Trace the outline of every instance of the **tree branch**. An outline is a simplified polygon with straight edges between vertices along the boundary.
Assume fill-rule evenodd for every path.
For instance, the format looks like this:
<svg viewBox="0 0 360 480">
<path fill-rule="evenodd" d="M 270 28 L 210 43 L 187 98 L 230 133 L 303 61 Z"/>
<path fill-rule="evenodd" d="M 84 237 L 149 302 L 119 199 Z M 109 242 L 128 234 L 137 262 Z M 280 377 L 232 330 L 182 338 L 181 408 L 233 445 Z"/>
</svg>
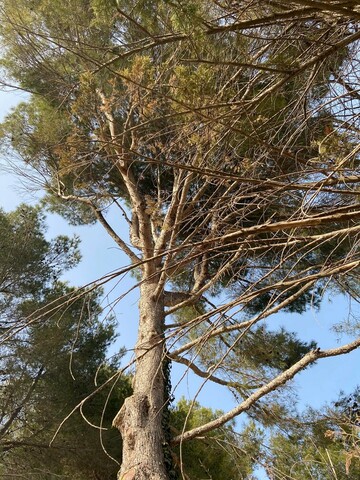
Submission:
<svg viewBox="0 0 360 480">
<path fill-rule="evenodd" d="M 8 419 L 0 430 L 0 438 L 4 436 L 7 432 L 27 402 L 28 402 L 40 379 L 44 370 L 44 367 L 41 367 L 29 388 L 25 396 L 21 402 L 14 410 L 11 414 Z"/>
<path fill-rule="evenodd" d="M 239 405 L 225 414 L 206 424 L 183 433 L 175 437 L 171 443 L 175 445 L 180 443 L 197 437 L 217 428 L 218 428 L 242 413 L 248 410 L 259 400 L 264 396 L 277 389 L 293 378 L 298 373 L 318 360 L 318 359 L 346 354 L 360 347 L 360 337 L 355 341 L 337 348 L 321 351 L 320 349 L 316 349 L 308 353 L 300 360 L 291 367 L 277 376 L 271 381 L 259 389 Z"/>
<path fill-rule="evenodd" d="M 220 378 L 216 377 L 209 372 L 205 372 L 203 371 L 199 368 L 190 360 L 184 357 L 177 356 L 171 355 L 171 359 L 176 362 L 185 365 L 190 369 L 198 376 L 206 379 L 218 384 L 229 387 L 230 386 L 236 386 L 236 382 L 229 382 Z"/>
</svg>

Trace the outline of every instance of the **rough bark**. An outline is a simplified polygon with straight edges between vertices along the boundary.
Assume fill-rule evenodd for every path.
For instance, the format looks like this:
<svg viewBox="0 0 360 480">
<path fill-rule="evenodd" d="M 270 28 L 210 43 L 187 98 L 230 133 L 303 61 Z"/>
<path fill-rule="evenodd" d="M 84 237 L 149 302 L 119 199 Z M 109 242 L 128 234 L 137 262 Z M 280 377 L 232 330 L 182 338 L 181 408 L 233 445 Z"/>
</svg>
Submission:
<svg viewBox="0 0 360 480">
<path fill-rule="evenodd" d="M 164 308 L 162 296 L 156 298 L 154 294 L 156 283 L 152 280 L 143 282 L 140 289 L 140 301 L 139 305 L 140 315 L 138 338 L 135 350 L 136 360 L 136 370 L 134 378 L 133 395 L 127 399 L 112 423 L 119 429 L 123 439 L 123 456 L 119 479 L 124 480 L 166 480 L 167 476 L 163 455 L 164 437 L 162 423 L 162 411 L 164 407 L 164 380 L 161 366 L 164 353 L 163 333 L 164 317 Z"/>
</svg>

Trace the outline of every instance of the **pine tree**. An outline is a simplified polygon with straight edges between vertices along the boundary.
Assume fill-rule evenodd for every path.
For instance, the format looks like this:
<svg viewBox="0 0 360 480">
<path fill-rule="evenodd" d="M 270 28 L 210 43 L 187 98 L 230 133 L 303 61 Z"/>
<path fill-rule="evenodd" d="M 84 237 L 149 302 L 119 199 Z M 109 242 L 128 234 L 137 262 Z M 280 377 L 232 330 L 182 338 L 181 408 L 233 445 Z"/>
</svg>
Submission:
<svg viewBox="0 0 360 480">
<path fill-rule="evenodd" d="M 130 379 L 118 375 L 120 354 L 110 362 L 106 360 L 107 348 L 114 339 L 114 319 L 100 322 L 100 290 L 88 291 L 79 297 L 77 290 L 62 283 L 60 277 L 65 270 L 76 265 L 80 257 L 77 238 L 58 237 L 50 241 L 45 238 L 46 225 L 44 216 L 38 208 L 22 205 L 11 213 L 0 212 L 1 245 L 3 254 L 0 258 L 1 283 L 0 288 L 1 339 L 0 422 L 1 473 L 8 478 L 16 478 L 20 475 L 35 475 L 39 478 L 49 478 L 50 474 L 67 479 L 70 471 L 75 478 L 86 478 L 96 473 L 97 478 L 107 478 L 118 470 L 115 462 L 109 462 L 101 447 L 101 440 L 108 453 L 120 457 L 120 437 L 115 429 L 111 429 L 111 422 L 119 406 L 131 392 Z M 88 424 L 77 409 L 56 435 L 51 449 L 50 444 L 58 428 L 69 413 L 89 396 L 82 409 L 82 413 L 91 424 L 97 424 L 103 414 L 102 430 L 96 429 Z M 94 395 L 96 378 L 100 385 L 113 376 L 118 378 L 117 387 L 107 403 L 110 387 Z M 64 299 L 72 300 L 63 305 Z M 102 432 L 102 441 L 98 432 Z"/>
<path fill-rule="evenodd" d="M 140 282 L 139 323 L 133 391 L 113 421 L 123 438 L 122 480 L 168 479 L 164 458 L 165 365 L 170 360 L 184 364 L 202 378 L 235 389 L 240 404 L 231 411 L 174 437 L 172 444 L 187 441 L 220 426 L 250 408 L 255 416 L 258 404 L 317 359 L 347 353 L 360 345 L 360 340 L 326 351 L 301 343 L 292 334 L 261 329 L 258 323 L 282 309 L 304 311 L 310 303 L 319 304 L 326 287 L 354 293 L 359 266 L 357 185 L 359 181 L 356 112 L 358 97 L 354 88 L 357 72 L 350 71 L 360 34 L 356 25 L 359 13 L 355 2 L 328 3 L 307 1 L 171 2 L 78 0 L 74 2 L 13 2 L 2 0 L 1 36 L 5 51 L 2 64 L 9 78 L 32 94 L 29 101 L 20 105 L 2 125 L 3 146 L 34 169 L 47 192 L 46 205 L 75 223 L 99 222 L 128 257 L 131 264 L 118 273 L 135 270 Z M 116 209 L 128 221 L 130 240 L 105 216 L 108 208 Z M 264 343 L 269 340 L 277 345 L 267 353 Z M 213 360 L 206 357 L 210 349 L 218 354 Z"/>
</svg>

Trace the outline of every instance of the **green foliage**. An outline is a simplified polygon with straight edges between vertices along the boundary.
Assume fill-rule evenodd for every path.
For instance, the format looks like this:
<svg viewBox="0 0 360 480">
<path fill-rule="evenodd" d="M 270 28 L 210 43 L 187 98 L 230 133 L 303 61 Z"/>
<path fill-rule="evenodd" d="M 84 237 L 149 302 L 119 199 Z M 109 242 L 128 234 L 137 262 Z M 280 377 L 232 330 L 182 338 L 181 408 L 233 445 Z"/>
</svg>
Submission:
<svg viewBox="0 0 360 480">
<path fill-rule="evenodd" d="M 349 478 L 358 478 L 360 474 L 359 423 L 359 391 L 357 388 L 352 395 L 348 396 L 341 394 L 338 400 L 330 406 L 325 406 L 318 411 L 308 410 L 288 427 L 287 433 L 276 433 L 271 439 L 268 460 L 269 469 L 268 474 L 275 480 L 282 480 L 319 479 L 323 480 L 332 479 L 345 480 Z"/>
<path fill-rule="evenodd" d="M 162 417 L 162 426 L 164 434 L 164 439 L 165 439 L 163 447 L 164 462 L 168 477 L 168 480 L 178 480 L 178 476 L 175 468 L 172 450 L 171 451 L 170 442 L 172 437 L 171 428 L 171 413 L 172 403 L 174 398 L 172 394 L 171 379 L 171 361 L 166 361 L 163 365 L 164 387 L 164 400 L 165 404 L 163 408 Z"/>
<path fill-rule="evenodd" d="M 101 320 L 100 296 L 102 291 L 81 292 L 60 282 L 59 278 L 64 271 L 76 265 L 79 260 L 78 239 L 61 236 L 49 241 L 45 237 L 45 219 L 39 208 L 22 205 L 11 213 L 0 212 L 0 229 L 2 254 L 0 258 L 0 305 L 2 344 L 0 359 L 0 439 L 2 471 L 10 478 L 16 475 L 36 475 L 44 479 L 51 475 L 67 478 L 70 473 L 79 480 L 87 478 L 97 472 L 98 478 L 106 479 L 116 474 L 117 466 L 109 461 L 101 445 L 114 457 L 120 458 L 121 440 L 117 430 L 111 428 L 111 422 L 123 401 L 131 392 L 129 380 L 116 374 L 122 351 L 109 362 L 106 358 L 107 349 L 115 338 L 115 319 Z M 73 414 L 60 431 L 50 449 L 49 444 L 59 425 L 71 410 L 113 375 L 115 380 L 86 401 L 81 412 L 91 424 L 101 426 L 103 431 L 90 426 L 78 411 Z M 110 390 L 117 377 L 117 382 L 110 396 Z"/>
<path fill-rule="evenodd" d="M 99 293 L 89 294 L 50 314 L 43 314 L 41 322 L 28 326 L 21 335 L 14 337 L 6 344 L 8 354 L 1 359 L 1 368 L 3 373 L 0 406 L 4 431 L 1 441 L 3 451 L 2 460 L 7 475 L 27 473 L 32 474 L 40 470 L 64 479 L 71 473 L 75 478 L 84 479 L 96 472 L 97 478 L 107 479 L 117 471 L 117 464 L 109 460 L 103 449 L 113 457 L 119 460 L 121 456 L 121 439 L 116 429 L 111 428 L 111 422 L 124 400 L 131 392 L 129 379 L 122 377 L 117 379 L 115 388 L 111 393 L 111 387 L 115 381 L 121 352 L 109 364 L 106 359 L 107 348 L 114 339 L 114 321 L 100 322 Z M 59 283 L 43 299 L 43 305 L 53 304 L 60 298 L 69 297 L 75 291 Z M 37 302 L 23 302 L 17 313 L 19 317 L 27 316 L 43 307 Z M 63 425 L 49 449 L 49 445 L 58 427 L 69 413 L 90 394 L 81 411 L 77 410 Z M 114 375 L 114 381 L 91 397 L 97 385 L 101 385 Z M 6 428 L 6 419 L 16 412 L 13 423 Z"/>
<path fill-rule="evenodd" d="M 182 470 L 191 480 L 201 480 L 205 478 L 214 479 L 221 479 L 225 478 L 235 480 L 248 479 L 253 469 L 259 452 L 262 433 L 251 423 L 239 434 L 235 434 L 234 425 L 230 424 L 191 442 L 186 442 L 179 447 L 175 449 L 175 462 L 179 475 Z M 215 419 L 221 412 L 202 407 L 196 402 L 194 403 L 181 399 L 173 410 L 171 417 L 173 429 L 178 435 L 186 424 L 186 429 L 196 427 Z"/>
<path fill-rule="evenodd" d="M 114 25 L 116 10 L 117 0 L 90 0 L 90 7 L 93 11 L 94 17 L 92 24 L 102 30 L 104 29 L 108 29 L 110 25 Z"/>
<path fill-rule="evenodd" d="M 45 290 L 62 275 L 64 271 L 76 265 L 80 258 L 78 247 L 79 241 L 76 237 L 71 238 L 64 236 L 60 236 L 50 241 L 45 240 L 45 218 L 38 207 L 32 207 L 22 204 L 15 211 L 8 213 L 0 210 L 0 248 L 2 253 L 0 264 L 0 309 L 2 315 L 15 303 L 30 298 L 40 298 Z M 6 322 L 2 322 L 5 328 Z"/>
</svg>

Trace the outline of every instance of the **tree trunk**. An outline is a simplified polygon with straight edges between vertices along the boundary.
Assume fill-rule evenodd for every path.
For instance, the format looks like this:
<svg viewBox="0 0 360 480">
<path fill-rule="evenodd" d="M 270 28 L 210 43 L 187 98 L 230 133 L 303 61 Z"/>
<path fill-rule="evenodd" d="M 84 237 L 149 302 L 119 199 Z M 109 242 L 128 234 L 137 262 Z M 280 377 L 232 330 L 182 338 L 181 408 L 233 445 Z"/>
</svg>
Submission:
<svg viewBox="0 0 360 480">
<path fill-rule="evenodd" d="M 140 289 L 140 302 L 139 306 L 140 314 L 138 338 L 135 350 L 136 360 L 136 369 L 133 386 L 133 395 L 126 400 L 123 406 L 115 418 L 113 424 L 119 428 L 123 442 L 123 453 L 121 469 L 119 473 L 119 480 L 168 480 L 164 461 L 163 446 L 165 441 L 163 431 L 162 422 L 164 403 L 164 381 L 162 367 L 164 352 L 163 334 L 164 312 L 163 295 L 156 299 L 154 293 L 157 282 L 145 280 Z"/>
</svg>

